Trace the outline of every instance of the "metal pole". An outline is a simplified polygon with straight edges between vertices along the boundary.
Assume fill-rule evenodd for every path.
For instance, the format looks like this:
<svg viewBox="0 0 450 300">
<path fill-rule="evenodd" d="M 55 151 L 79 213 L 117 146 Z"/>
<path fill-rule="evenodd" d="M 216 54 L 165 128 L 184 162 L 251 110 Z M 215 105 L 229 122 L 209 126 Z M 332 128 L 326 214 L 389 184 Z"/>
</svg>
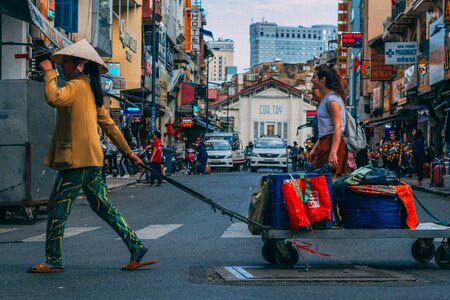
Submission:
<svg viewBox="0 0 450 300">
<path fill-rule="evenodd" d="M 227 85 L 227 132 L 229 132 L 229 107 L 230 95 L 229 91 L 230 87 L 231 86 Z"/>
<path fill-rule="evenodd" d="M 152 13 L 152 78 L 151 101 L 151 119 L 150 136 L 155 132 L 156 112 L 156 57 L 157 53 L 156 48 L 157 43 L 156 26 L 156 0 L 153 0 Z"/>
<path fill-rule="evenodd" d="M 207 64 L 206 85 L 206 100 L 205 98 L 206 104 L 206 114 L 205 118 L 206 118 L 205 134 L 208 133 L 208 127 L 209 119 L 208 115 L 209 105 L 209 61 L 207 56 Z"/>
</svg>

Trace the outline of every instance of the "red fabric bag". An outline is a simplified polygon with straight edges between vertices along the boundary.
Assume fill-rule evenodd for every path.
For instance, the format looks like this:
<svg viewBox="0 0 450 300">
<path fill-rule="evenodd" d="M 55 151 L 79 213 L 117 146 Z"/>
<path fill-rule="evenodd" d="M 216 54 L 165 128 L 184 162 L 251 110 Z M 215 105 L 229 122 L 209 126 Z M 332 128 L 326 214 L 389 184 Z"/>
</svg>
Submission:
<svg viewBox="0 0 450 300">
<path fill-rule="evenodd" d="M 287 182 L 282 185 L 282 191 L 289 217 L 291 228 L 294 229 L 323 221 L 331 221 L 331 201 L 325 176 L 317 176 L 309 178 L 302 178 L 295 180 L 293 179 Z"/>
</svg>

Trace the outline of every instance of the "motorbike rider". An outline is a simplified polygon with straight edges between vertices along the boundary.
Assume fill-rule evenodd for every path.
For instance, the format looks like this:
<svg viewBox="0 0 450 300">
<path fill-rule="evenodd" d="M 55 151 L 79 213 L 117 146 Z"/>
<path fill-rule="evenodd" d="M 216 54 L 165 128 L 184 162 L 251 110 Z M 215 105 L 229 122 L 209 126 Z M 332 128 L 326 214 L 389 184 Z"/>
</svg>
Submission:
<svg viewBox="0 0 450 300">
<path fill-rule="evenodd" d="M 253 149 L 254 146 L 252 142 L 250 140 L 244 151 L 245 158 L 245 162 L 244 169 L 245 170 L 249 169 L 250 165 L 251 156 Z"/>
</svg>

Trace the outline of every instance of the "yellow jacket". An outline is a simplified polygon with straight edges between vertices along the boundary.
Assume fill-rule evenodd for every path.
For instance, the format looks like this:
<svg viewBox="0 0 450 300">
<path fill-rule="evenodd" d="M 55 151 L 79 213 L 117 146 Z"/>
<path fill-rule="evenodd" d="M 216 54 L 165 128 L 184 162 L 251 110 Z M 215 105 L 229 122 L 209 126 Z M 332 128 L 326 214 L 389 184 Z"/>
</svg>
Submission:
<svg viewBox="0 0 450 300">
<path fill-rule="evenodd" d="M 101 127 L 103 131 L 118 148 L 126 155 L 131 154 L 131 150 L 119 129 L 109 115 L 104 106 L 100 107 L 96 107 L 94 96 L 87 78 L 84 73 L 69 81 L 63 87 L 57 88 L 56 81 L 57 74 L 55 70 L 45 71 L 45 94 L 47 102 L 50 106 L 57 108 L 56 126 L 53 134 L 53 138 L 48 151 L 44 164 L 54 169 L 69 169 L 103 165 L 103 153 L 97 130 L 97 124 Z"/>
</svg>

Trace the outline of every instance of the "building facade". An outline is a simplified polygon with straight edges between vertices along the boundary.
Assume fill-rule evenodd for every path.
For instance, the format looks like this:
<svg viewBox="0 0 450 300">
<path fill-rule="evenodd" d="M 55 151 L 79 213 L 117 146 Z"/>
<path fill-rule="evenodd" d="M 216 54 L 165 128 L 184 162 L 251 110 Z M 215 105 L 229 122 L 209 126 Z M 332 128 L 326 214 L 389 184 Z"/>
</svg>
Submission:
<svg viewBox="0 0 450 300">
<path fill-rule="evenodd" d="M 234 66 L 234 41 L 227 39 L 218 39 L 220 40 L 208 42 L 207 45 L 208 49 L 212 52 L 213 56 L 212 60 L 209 65 L 209 78 L 208 78 L 210 82 L 223 82 L 227 80 L 227 68 Z"/>
<path fill-rule="evenodd" d="M 250 24 L 250 65 L 253 66 L 261 63 L 279 60 L 288 63 L 294 63 L 305 62 L 315 57 L 317 57 L 323 52 L 330 50 L 329 42 L 337 39 L 337 26 L 331 25 L 314 25 L 311 27 L 306 27 L 300 26 L 296 27 L 280 26 L 273 22 L 264 21 Z"/>
</svg>

